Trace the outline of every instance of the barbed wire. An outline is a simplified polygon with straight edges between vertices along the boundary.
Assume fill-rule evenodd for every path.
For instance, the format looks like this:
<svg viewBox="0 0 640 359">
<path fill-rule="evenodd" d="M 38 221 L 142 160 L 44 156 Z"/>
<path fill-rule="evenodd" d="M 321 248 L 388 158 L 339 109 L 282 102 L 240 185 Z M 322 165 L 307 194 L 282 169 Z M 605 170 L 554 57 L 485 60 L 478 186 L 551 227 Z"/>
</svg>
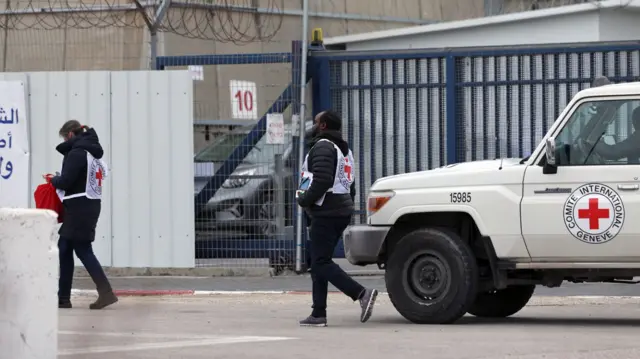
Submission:
<svg viewBox="0 0 640 359">
<path fill-rule="evenodd" d="M 281 28 L 283 20 L 284 0 L 268 0 L 266 6 L 258 7 L 255 0 L 181 0 L 171 2 L 163 19 L 157 26 L 157 31 L 171 32 L 183 37 L 196 39 L 213 40 L 220 42 L 231 42 L 237 44 L 271 40 Z M 160 1 L 130 1 L 124 2 L 117 0 L 81 0 L 77 2 L 70 0 L 7 0 L 7 10 L 2 12 L 4 19 L 0 18 L 0 29 L 19 30 L 93 29 L 100 28 L 136 28 L 145 27 L 152 23 Z"/>
</svg>

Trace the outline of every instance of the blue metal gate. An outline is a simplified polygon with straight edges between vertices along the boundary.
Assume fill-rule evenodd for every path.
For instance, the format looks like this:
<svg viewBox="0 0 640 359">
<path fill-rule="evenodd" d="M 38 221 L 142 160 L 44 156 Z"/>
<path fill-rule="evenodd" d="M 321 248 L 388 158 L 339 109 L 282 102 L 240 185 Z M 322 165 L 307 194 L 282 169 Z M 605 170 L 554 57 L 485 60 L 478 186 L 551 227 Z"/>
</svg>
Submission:
<svg viewBox="0 0 640 359">
<path fill-rule="evenodd" d="M 342 113 L 346 137 L 354 151 L 357 169 L 357 210 L 356 223 L 365 223 L 366 194 L 371 184 L 378 178 L 389 175 L 430 169 L 450 163 L 504 157 L 524 157 L 533 150 L 564 107 L 577 91 L 589 87 L 596 76 L 604 75 L 614 82 L 636 81 L 640 75 L 640 43 L 619 44 L 577 45 L 545 47 L 454 49 L 448 51 L 358 52 L 338 51 L 317 51 L 312 53 L 310 64 L 314 83 L 313 96 L 314 114 L 330 107 Z"/>
</svg>

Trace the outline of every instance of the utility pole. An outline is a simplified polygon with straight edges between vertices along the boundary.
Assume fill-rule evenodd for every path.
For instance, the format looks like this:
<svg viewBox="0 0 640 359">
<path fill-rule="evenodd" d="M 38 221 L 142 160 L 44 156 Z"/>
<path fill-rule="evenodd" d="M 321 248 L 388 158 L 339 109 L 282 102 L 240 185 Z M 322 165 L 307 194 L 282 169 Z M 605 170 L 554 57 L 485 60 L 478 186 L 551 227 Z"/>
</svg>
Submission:
<svg viewBox="0 0 640 359">
<path fill-rule="evenodd" d="M 299 136 L 298 157 L 299 157 L 298 166 L 301 170 L 304 160 L 305 132 L 306 106 L 307 64 L 308 42 L 307 44 L 308 29 L 309 7 L 308 0 L 303 0 L 303 24 L 302 28 L 301 65 L 300 88 L 299 132 Z M 303 209 L 299 207 L 297 212 L 296 231 L 296 261 L 295 266 L 296 272 L 300 272 L 302 267 L 302 235 Z"/>
</svg>

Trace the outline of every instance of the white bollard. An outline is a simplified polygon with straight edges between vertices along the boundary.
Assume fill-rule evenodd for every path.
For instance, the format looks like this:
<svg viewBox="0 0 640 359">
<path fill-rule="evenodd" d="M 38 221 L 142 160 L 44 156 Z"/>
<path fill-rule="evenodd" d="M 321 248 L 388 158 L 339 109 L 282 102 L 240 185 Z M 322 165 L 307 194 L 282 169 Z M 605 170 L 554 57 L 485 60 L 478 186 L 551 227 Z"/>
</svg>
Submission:
<svg viewBox="0 0 640 359">
<path fill-rule="evenodd" d="M 57 216 L 54 211 L 34 209 L 14 209 L 0 208 L 0 359 L 57 359 L 58 343 L 57 279 L 58 275 Z"/>
</svg>

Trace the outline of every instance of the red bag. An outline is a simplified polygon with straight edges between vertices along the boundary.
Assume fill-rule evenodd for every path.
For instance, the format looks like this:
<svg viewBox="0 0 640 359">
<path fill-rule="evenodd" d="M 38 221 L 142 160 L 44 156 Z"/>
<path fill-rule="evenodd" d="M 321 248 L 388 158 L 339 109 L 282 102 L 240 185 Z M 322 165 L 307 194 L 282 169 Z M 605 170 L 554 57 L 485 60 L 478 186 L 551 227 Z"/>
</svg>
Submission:
<svg viewBox="0 0 640 359">
<path fill-rule="evenodd" d="M 63 205 L 61 201 L 56 192 L 55 188 L 48 180 L 47 183 L 39 185 L 34 192 L 34 196 L 36 208 L 41 209 L 48 209 L 53 211 L 58 214 L 58 223 L 63 223 Z"/>
</svg>

